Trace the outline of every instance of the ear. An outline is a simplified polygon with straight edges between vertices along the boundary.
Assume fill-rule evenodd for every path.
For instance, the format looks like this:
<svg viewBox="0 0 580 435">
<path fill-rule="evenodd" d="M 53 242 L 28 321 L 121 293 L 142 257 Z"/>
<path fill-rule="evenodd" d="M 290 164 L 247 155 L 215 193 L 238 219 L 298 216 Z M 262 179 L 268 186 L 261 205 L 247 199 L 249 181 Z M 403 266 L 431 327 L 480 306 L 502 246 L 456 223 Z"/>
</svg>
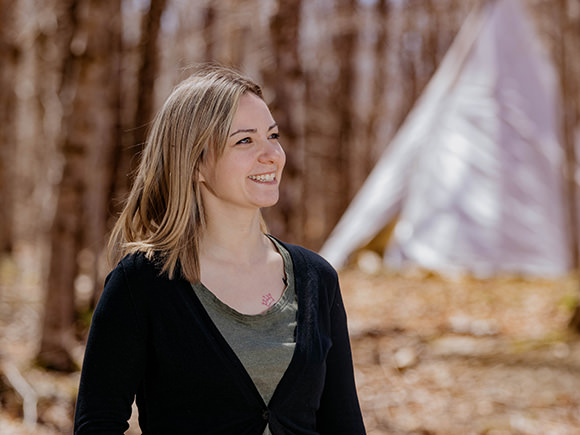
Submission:
<svg viewBox="0 0 580 435">
<path fill-rule="evenodd" d="M 196 170 L 195 179 L 195 181 L 199 183 L 204 183 L 206 182 L 206 178 L 203 172 L 204 172 L 202 168 L 201 167 Z"/>
<path fill-rule="evenodd" d="M 210 174 L 210 165 L 208 161 L 208 152 L 204 149 L 198 161 L 197 162 L 197 166 L 195 176 L 195 181 L 199 183 L 207 183 L 208 178 Z"/>
<path fill-rule="evenodd" d="M 199 183 L 206 183 L 208 178 L 208 172 L 209 170 L 208 165 L 206 160 L 205 159 L 201 161 L 200 161 L 197 168 L 196 169 L 195 177 L 195 181 Z"/>
</svg>

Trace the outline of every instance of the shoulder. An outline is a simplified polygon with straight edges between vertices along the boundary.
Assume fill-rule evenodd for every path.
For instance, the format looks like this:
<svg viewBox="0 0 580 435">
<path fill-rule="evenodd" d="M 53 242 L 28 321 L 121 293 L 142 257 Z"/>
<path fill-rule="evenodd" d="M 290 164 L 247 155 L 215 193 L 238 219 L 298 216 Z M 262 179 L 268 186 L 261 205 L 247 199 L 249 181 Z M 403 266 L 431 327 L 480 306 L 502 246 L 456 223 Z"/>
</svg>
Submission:
<svg viewBox="0 0 580 435">
<path fill-rule="evenodd" d="M 330 264 L 330 263 L 317 253 L 301 246 L 288 243 L 278 240 L 288 251 L 290 254 L 296 270 L 312 274 L 318 274 L 327 277 L 337 278 L 337 272 Z"/>
<path fill-rule="evenodd" d="M 124 273 L 141 273 L 154 272 L 159 268 L 156 264 L 156 260 L 149 258 L 145 253 L 139 252 L 128 254 L 123 258 L 122 258 L 112 271 L 112 273 L 120 271 Z"/>
<path fill-rule="evenodd" d="M 339 279 L 338 274 L 334 268 L 321 256 L 315 252 L 304 247 L 283 242 L 280 242 L 289 252 L 293 262 L 294 276 L 295 284 L 300 306 L 307 310 L 312 309 L 319 311 L 319 313 L 327 313 L 323 317 L 329 313 L 337 300 L 341 301 Z"/>
<path fill-rule="evenodd" d="M 121 279 L 127 283 L 149 283 L 160 280 L 168 280 L 167 276 L 162 271 L 162 266 L 159 260 L 152 258 L 141 252 L 137 252 L 125 256 L 110 273 L 106 280 L 117 280 Z"/>
<path fill-rule="evenodd" d="M 132 270 L 143 271 L 152 270 L 150 271 L 160 270 L 160 265 L 159 261 L 154 258 L 149 257 L 149 256 L 142 252 L 136 252 L 134 253 L 128 254 L 118 263 L 117 268 L 121 268 L 125 270 Z"/>
<path fill-rule="evenodd" d="M 106 279 L 101 299 L 108 300 L 122 300 L 131 305 L 139 312 L 144 312 L 155 306 L 160 301 L 175 293 L 169 290 L 175 289 L 179 280 L 170 280 L 166 274 L 162 272 L 162 267 L 158 260 L 148 258 L 144 253 L 133 253 L 124 257 L 109 274 Z"/>
</svg>

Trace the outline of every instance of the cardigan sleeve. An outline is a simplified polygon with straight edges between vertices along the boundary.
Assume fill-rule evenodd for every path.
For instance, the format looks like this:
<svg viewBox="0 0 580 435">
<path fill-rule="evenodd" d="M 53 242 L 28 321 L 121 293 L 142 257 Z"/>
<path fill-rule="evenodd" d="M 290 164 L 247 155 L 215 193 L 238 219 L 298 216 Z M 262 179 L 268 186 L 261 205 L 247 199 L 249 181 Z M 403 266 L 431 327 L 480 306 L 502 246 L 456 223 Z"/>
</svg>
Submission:
<svg viewBox="0 0 580 435">
<path fill-rule="evenodd" d="M 336 293 L 330 309 L 331 335 L 332 345 L 327 356 L 326 365 L 326 377 L 319 410 L 317 416 L 317 428 L 320 434 L 337 434 L 360 435 L 366 433 L 362 417 L 355 384 L 351 351 L 348 332 L 346 315 L 337 279 L 336 284 Z"/>
<path fill-rule="evenodd" d="M 74 434 L 123 434 L 129 427 L 128 420 L 131 416 L 132 404 L 145 370 L 146 334 L 144 323 L 139 317 L 134 298 L 123 266 L 119 265 L 107 278 L 104 290 L 93 316 L 83 364 L 75 414 Z"/>
</svg>

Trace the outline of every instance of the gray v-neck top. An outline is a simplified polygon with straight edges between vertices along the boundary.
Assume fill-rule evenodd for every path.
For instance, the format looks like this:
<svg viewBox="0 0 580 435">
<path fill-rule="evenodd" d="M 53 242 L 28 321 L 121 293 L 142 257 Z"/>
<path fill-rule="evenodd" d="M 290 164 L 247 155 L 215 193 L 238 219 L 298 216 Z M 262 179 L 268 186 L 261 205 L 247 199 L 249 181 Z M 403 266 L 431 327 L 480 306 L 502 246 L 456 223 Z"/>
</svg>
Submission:
<svg viewBox="0 0 580 435">
<path fill-rule="evenodd" d="M 280 299 L 264 312 L 256 315 L 250 315 L 241 313 L 222 302 L 208 289 L 201 283 L 192 284 L 194 291 L 217 328 L 235 353 L 253 381 L 265 403 L 268 404 L 279 382 L 287 368 L 293 356 L 296 341 L 295 336 L 298 305 L 295 291 L 292 260 L 287 250 L 275 240 L 271 239 L 283 258 L 286 287 Z"/>
</svg>

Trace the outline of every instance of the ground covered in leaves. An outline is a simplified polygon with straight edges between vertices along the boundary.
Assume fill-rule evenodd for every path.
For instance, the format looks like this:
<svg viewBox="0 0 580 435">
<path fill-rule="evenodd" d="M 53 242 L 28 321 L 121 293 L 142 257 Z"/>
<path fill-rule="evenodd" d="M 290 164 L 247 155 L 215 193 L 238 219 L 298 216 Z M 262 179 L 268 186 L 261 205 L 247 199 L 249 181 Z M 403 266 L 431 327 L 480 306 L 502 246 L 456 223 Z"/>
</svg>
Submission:
<svg viewBox="0 0 580 435">
<path fill-rule="evenodd" d="M 408 276 L 392 275 L 382 272 L 372 276 L 356 271 L 347 271 L 341 275 L 348 310 L 358 388 L 368 432 L 372 434 L 580 434 L 580 339 L 566 329 L 578 292 L 577 280 L 570 278 L 553 281 L 508 278 L 489 280 L 460 279 L 448 280 L 420 273 Z"/>
<path fill-rule="evenodd" d="M 359 394 L 368 434 L 580 434 L 580 337 L 568 331 L 567 326 L 579 291 L 577 278 L 571 277 L 554 280 L 528 280 L 517 278 L 498 278 L 491 280 L 478 280 L 470 278 L 446 279 L 426 273 L 398 274 L 381 271 L 370 274 L 352 268 L 340 274 L 348 314 Z M 63 374 L 47 373 L 33 365 L 41 323 L 42 294 L 35 266 L 22 260 L 2 262 L 0 273 L 0 434 L 69 434 L 79 373 Z M 15 383 L 26 397 L 22 398 L 9 387 Z M 75 352 L 80 361 L 83 349 L 80 344 Z"/>
</svg>

